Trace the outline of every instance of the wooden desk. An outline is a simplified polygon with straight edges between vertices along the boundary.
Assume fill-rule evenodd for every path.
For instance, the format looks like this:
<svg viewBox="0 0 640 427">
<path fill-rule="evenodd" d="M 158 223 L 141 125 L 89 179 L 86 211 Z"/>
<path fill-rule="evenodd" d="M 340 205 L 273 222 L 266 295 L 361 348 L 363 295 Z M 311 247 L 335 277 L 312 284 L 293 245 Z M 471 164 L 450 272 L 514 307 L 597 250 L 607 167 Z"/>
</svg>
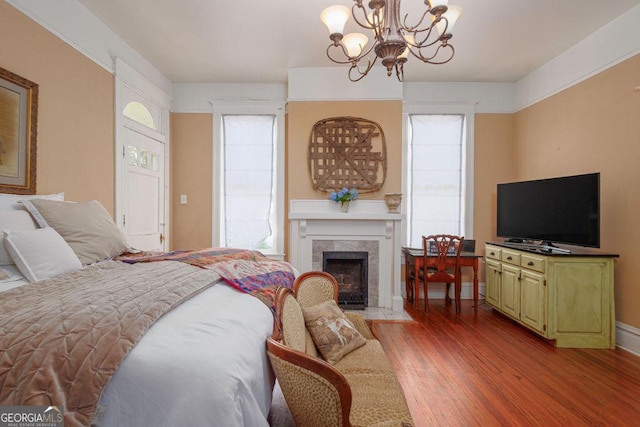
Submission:
<svg viewBox="0 0 640 427">
<path fill-rule="evenodd" d="M 415 281 L 414 285 L 414 289 L 416 289 L 418 285 L 418 275 L 419 269 L 423 267 L 424 260 L 423 256 L 424 252 L 422 248 L 411 248 L 403 247 L 402 249 L 405 259 L 405 285 L 410 277 L 411 270 L 413 269 Z M 478 304 L 478 269 L 479 259 L 482 256 L 472 252 L 461 252 L 460 259 L 460 267 L 472 267 L 474 275 L 473 277 L 474 307 L 477 308 Z M 435 257 L 427 257 L 427 261 L 428 265 L 433 258 L 435 264 Z M 410 303 L 414 296 L 407 294 L 407 299 Z M 419 291 L 414 293 L 419 295 Z M 413 302 L 417 305 L 417 300 Z M 452 258 L 452 266 L 453 264 L 453 256 Z M 407 285 L 407 287 L 407 293 L 409 290 Z"/>
</svg>

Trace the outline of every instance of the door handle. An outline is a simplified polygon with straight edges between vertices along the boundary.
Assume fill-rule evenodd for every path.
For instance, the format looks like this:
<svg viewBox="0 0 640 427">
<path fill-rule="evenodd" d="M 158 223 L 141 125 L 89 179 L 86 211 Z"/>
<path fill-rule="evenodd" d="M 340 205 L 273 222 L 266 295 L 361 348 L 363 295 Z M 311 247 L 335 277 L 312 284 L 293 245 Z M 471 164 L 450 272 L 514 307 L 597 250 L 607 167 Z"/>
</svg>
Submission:
<svg viewBox="0 0 640 427">
<path fill-rule="evenodd" d="M 164 233 L 160 233 L 160 243 L 162 244 L 164 242 L 165 238 L 163 234 Z"/>
</svg>

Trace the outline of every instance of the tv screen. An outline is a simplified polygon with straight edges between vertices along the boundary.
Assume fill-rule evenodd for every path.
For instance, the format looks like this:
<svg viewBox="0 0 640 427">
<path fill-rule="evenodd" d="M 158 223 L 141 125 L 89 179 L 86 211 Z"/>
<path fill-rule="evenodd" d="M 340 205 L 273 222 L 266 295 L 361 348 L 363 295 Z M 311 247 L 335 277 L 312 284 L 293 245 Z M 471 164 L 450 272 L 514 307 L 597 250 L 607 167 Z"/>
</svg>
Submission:
<svg viewBox="0 0 640 427">
<path fill-rule="evenodd" d="M 554 242 L 589 247 L 600 247 L 599 185 L 600 173 L 582 175 L 527 181 L 498 184 L 497 189 L 497 236 L 518 241 L 518 239 L 540 241 L 546 244 Z"/>
</svg>

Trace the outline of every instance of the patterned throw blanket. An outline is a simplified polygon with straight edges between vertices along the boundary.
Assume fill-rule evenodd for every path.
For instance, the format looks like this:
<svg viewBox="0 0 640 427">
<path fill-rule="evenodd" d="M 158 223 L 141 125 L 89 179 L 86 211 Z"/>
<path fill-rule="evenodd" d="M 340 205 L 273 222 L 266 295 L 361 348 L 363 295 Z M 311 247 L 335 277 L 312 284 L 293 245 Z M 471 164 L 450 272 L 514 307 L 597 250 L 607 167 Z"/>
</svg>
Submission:
<svg viewBox="0 0 640 427">
<path fill-rule="evenodd" d="M 282 285 L 291 288 L 295 278 L 294 269 L 289 263 L 272 260 L 258 251 L 228 248 L 208 248 L 208 249 L 177 251 L 167 253 L 153 254 L 145 253 L 124 255 L 115 259 L 129 264 L 149 262 L 168 261 L 176 261 L 213 271 L 219 274 L 223 281 L 239 290 L 249 294 L 259 299 L 274 311 L 275 290 Z"/>
</svg>

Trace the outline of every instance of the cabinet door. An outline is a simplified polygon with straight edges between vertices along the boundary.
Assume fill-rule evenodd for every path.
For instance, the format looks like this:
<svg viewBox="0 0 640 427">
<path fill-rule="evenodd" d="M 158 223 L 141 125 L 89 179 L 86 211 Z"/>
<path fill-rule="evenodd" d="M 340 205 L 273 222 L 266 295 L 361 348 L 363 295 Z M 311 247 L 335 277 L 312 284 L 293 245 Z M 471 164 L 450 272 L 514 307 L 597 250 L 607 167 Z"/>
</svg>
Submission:
<svg viewBox="0 0 640 427">
<path fill-rule="evenodd" d="M 519 287 L 520 269 L 516 267 L 504 263 L 502 264 L 501 287 L 500 295 L 501 299 L 501 310 L 505 313 L 519 320 L 520 312 L 520 291 Z"/>
<path fill-rule="evenodd" d="M 615 309 L 613 303 L 613 259 L 580 258 L 574 257 L 570 259 L 554 262 L 554 268 L 549 277 L 549 285 L 553 284 L 553 288 L 549 289 L 550 308 L 549 319 L 550 324 L 549 329 L 559 346 L 568 347 L 574 347 L 615 348 Z"/>
<path fill-rule="evenodd" d="M 500 309 L 500 294 L 501 264 L 488 258 L 486 261 L 486 275 L 485 279 L 486 289 L 486 294 L 485 298 L 487 303 L 496 308 Z"/>
<path fill-rule="evenodd" d="M 520 287 L 521 291 L 521 306 L 520 319 L 522 323 L 528 326 L 546 336 L 546 318 L 545 314 L 546 298 L 546 294 L 545 277 L 538 273 L 523 269 L 522 268 L 521 273 Z"/>
</svg>

